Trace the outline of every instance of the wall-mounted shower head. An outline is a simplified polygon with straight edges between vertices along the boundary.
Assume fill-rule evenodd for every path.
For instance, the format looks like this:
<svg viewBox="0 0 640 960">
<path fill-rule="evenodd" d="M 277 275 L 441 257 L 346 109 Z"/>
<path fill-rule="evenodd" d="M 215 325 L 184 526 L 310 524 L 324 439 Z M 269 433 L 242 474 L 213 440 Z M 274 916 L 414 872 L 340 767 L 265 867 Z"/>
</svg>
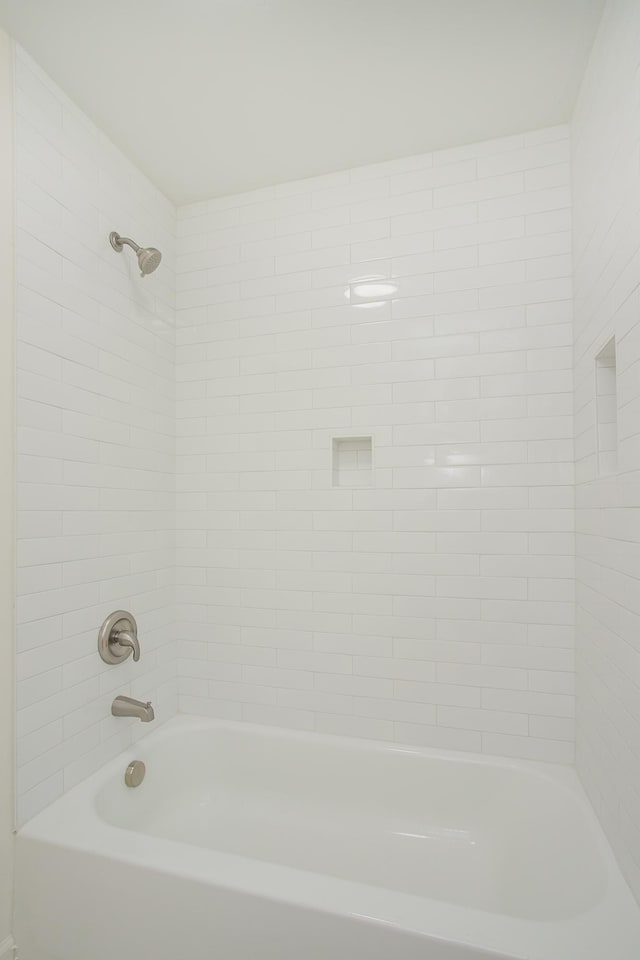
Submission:
<svg viewBox="0 0 640 960">
<path fill-rule="evenodd" d="M 136 253 L 142 277 L 153 272 L 157 268 L 160 263 L 162 256 L 161 252 L 157 249 L 153 247 L 145 248 L 141 247 L 129 238 L 121 237 L 117 232 L 112 231 L 109 236 L 110 243 L 114 250 L 121 252 L 125 244 L 131 247 Z"/>
</svg>

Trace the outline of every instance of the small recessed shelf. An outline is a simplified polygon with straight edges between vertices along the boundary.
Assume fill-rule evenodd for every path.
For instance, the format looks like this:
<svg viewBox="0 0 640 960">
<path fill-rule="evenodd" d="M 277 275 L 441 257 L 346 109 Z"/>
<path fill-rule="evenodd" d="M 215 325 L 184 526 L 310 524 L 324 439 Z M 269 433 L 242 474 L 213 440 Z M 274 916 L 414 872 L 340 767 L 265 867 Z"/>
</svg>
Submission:
<svg viewBox="0 0 640 960">
<path fill-rule="evenodd" d="M 332 438 L 332 486 L 337 487 L 343 487 L 352 488 L 372 486 L 372 436 L 363 436 L 361 437 L 352 437 Z"/>
<path fill-rule="evenodd" d="M 616 350 L 615 338 L 611 338 L 597 355 L 595 360 L 596 372 L 597 461 L 599 475 L 604 476 L 616 473 L 618 465 L 617 387 Z"/>
</svg>

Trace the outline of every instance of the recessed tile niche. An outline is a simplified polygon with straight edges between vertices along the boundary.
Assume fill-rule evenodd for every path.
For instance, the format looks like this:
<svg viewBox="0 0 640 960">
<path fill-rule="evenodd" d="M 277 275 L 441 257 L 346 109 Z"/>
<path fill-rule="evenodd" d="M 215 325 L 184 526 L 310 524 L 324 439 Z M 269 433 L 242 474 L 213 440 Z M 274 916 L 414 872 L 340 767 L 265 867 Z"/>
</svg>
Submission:
<svg viewBox="0 0 640 960">
<path fill-rule="evenodd" d="M 333 438 L 332 445 L 332 486 L 337 487 L 344 487 L 351 488 L 372 486 L 372 437 L 367 435 L 362 437 L 353 437 Z"/>
<path fill-rule="evenodd" d="M 598 475 L 603 476 L 617 472 L 618 460 L 617 394 L 617 384 L 616 349 L 615 338 L 611 338 L 596 357 L 596 390 Z"/>
</svg>

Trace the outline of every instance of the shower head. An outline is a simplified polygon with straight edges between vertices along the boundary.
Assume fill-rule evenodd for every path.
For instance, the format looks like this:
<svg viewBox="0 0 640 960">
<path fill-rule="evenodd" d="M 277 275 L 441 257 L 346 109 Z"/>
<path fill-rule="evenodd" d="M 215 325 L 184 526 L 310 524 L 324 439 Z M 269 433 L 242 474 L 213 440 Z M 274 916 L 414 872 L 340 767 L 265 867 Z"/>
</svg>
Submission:
<svg viewBox="0 0 640 960">
<path fill-rule="evenodd" d="M 157 249 L 153 247 L 143 248 L 130 239 L 125 237 L 121 237 L 117 232 L 112 231 L 109 236 L 110 243 L 115 251 L 121 252 L 125 244 L 131 247 L 136 253 L 142 277 L 153 272 L 158 266 L 162 258 L 161 252 Z"/>
<path fill-rule="evenodd" d="M 150 247 L 148 248 L 143 248 L 137 251 L 138 262 L 141 270 L 141 277 L 153 273 L 160 263 L 162 256 L 161 252 L 156 248 Z"/>
</svg>

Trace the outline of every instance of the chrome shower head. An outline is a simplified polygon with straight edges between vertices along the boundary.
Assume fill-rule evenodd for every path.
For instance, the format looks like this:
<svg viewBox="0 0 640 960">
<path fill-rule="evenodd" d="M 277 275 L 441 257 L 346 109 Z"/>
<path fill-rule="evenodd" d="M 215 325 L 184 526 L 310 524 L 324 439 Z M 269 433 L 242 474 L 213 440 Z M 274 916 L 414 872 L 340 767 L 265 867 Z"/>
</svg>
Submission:
<svg viewBox="0 0 640 960">
<path fill-rule="evenodd" d="M 109 236 L 110 243 L 114 250 L 121 252 L 125 244 L 131 247 L 136 253 L 142 277 L 153 272 L 158 266 L 162 258 L 162 254 L 158 249 L 153 247 L 145 248 L 141 247 L 129 238 L 121 237 L 117 232 L 112 231 Z"/>
</svg>

